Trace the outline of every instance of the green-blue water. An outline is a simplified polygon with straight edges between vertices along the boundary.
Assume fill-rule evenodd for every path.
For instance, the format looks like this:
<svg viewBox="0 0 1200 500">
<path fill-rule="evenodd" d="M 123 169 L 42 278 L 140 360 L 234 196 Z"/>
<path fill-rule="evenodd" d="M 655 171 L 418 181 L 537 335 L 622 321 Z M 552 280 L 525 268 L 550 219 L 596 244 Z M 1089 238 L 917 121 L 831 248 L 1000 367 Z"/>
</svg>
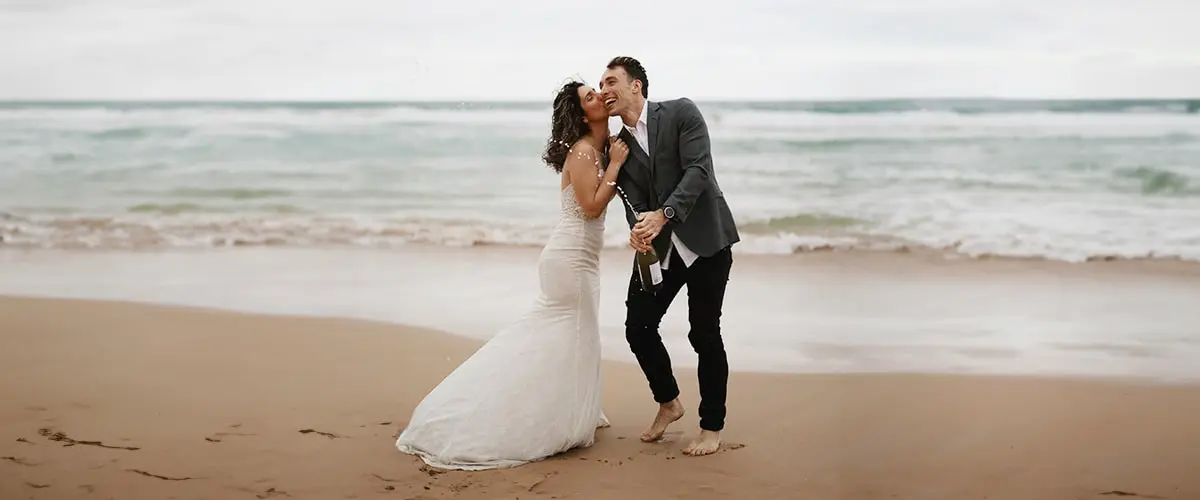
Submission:
<svg viewBox="0 0 1200 500">
<path fill-rule="evenodd" d="M 392 245 L 415 241 L 443 244 L 541 244 L 557 216 L 558 177 L 538 160 L 549 126 L 549 106 L 540 103 L 210 103 L 0 102 L 0 245 L 26 247 L 126 247 L 244 245 Z M 1102 256 L 1200 259 L 1200 99 L 1104 101 L 897 100 L 830 102 L 699 102 L 710 126 L 717 175 L 746 236 L 740 252 L 783 253 L 830 247 L 887 249 L 902 245 L 931 247 L 972 255 L 990 254 L 1076 260 Z M 625 242 L 623 219 L 610 212 L 608 237 L 614 247 Z"/>
</svg>

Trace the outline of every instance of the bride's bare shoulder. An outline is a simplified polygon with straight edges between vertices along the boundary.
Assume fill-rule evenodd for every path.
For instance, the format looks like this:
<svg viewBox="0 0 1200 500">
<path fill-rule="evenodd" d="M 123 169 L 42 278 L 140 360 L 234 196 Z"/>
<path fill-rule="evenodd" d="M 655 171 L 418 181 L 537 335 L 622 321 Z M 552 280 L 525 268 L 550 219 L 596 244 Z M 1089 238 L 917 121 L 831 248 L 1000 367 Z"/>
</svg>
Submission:
<svg viewBox="0 0 1200 500">
<path fill-rule="evenodd" d="M 589 143 L 585 140 L 581 139 L 573 144 L 569 151 L 568 162 L 572 159 L 582 159 L 591 160 L 596 158 L 597 154 L 597 150 Z"/>
<path fill-rule="evenodd" d="M 585 140 L 581 139 L 574 144 L 567 156 L 566 164 L 564 170 L 574 171 L 577 175 L 588 174 L 602 171 L 602 152 L 598 151 L 594 146 Z"/>
</svg>

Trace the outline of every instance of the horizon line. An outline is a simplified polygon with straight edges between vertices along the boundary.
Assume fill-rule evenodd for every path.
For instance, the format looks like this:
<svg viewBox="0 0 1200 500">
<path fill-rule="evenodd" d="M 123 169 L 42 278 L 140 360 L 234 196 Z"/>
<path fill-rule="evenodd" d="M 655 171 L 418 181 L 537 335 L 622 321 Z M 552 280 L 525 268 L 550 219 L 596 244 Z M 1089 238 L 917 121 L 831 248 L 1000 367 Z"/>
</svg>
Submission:
<svg viewBox="0 0 1200 500">
<path fill-rule="evenodd" d="M 334 98 L 304 99 L 211 98 L 0 98 L 0 103 L 7 104 L 32 103 L 190 103 L 252 103 L 275 104 L 389 104 L 422 103 L 460 103 L 537 104 L 549 102 L 544 99 L 526 98 L 499 99 L 483 98 L 442 98 L 338 99 Z M 1158 97 L 1009 97 L 975 96 L 911 97 L 896 96 L 888 97 L 839 97 L 740 98 L 720 97 L 695 97 L 681 96 L 700 102 L 755 103 L 836 102 L 922 101 L 1118 101 L 1200 101 L 1200 96 Z"/>
</svg>

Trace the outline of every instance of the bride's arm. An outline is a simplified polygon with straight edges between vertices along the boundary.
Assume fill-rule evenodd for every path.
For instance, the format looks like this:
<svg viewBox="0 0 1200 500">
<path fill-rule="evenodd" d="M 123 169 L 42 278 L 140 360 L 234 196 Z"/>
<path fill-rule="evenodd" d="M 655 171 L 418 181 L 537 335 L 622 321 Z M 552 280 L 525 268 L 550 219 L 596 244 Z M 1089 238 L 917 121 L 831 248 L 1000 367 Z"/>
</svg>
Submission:
<svg viewBox="0 0 1200 500">
<path fill-rule="evenodd" d="M 603 178 L 596 176 L 600 166 L 597 153 L 591 146 L 584 144 L 578 144 L 569 152 L 564 168 L 568 171 L 575 195 L 587 218 L 596 218 L 600 216 L 615 194 L 615 182 L 620 169 L 620 165 L 611 165 L 604 171 Z"/>
</svg>

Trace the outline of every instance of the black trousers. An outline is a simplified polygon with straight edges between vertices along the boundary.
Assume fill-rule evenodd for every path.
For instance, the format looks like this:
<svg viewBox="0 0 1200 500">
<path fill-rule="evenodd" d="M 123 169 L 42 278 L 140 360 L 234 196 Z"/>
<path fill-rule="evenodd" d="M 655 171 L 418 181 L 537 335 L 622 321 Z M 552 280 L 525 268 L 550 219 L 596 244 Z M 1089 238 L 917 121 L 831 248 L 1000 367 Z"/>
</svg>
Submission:
<svg viewBox="0 0 1200 500">
<path fill-rule="evenodd" d="M 727 247 L 713 256 L 697 258 L 690 267 L 686 266 L 679 255 L 677 249 L 673 249 L 670 263 L 663 276 L 663 288 L 655 294 L 642 291 L 636 265 L 633 270 L 627 297 L 626 339 L 648 381 L 655 400 L 660 403 L 672 401 L 679 396 L 679 388 L 673 373 L 669 356 L 659 333 L 660 322 L 679 291 L 686 285 L 688 298 L 689 340 L 698 357 L 698 378 L 701 401 L 699 405 L 700 428 L 717 432 L 723 429 L 726 413 L 728 362 L 721 335 L 720 320 L 724 296 L 732 264 L 731 249 Z"/>
</svg>

